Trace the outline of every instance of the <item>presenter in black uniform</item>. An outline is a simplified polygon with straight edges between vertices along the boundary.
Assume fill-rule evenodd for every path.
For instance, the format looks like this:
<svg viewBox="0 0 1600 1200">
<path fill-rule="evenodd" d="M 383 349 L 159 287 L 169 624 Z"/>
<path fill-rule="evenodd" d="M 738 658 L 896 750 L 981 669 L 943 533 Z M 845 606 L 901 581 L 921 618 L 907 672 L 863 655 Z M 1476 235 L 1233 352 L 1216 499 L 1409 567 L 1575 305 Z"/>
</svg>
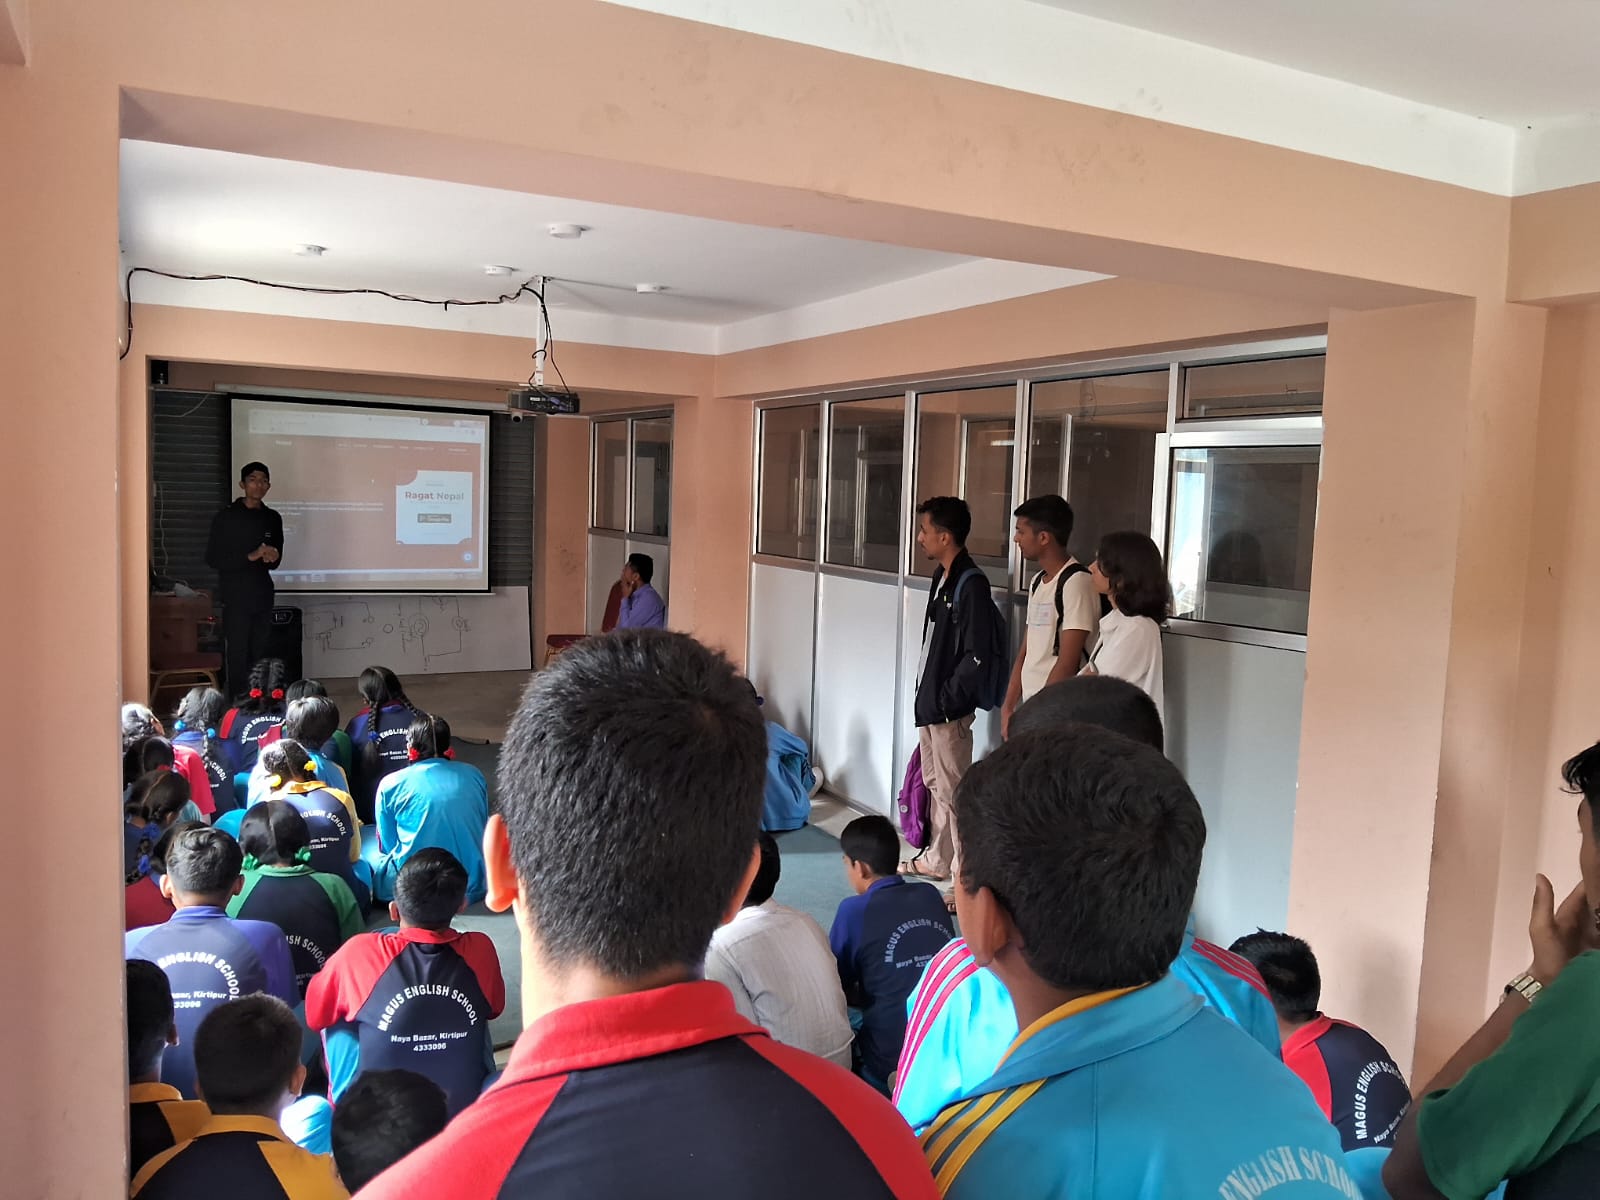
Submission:
<svg viewBox="0 0 1600 1200">
<path fill-rule="evenodd" d="M 274 586 L 270 573 L 280 565 L 284 541 L 282 515 L 265 505 L 264 499 L 270 488 L 270 471 L 262 462 L 249 462 L 241 468 L 240 487 L 244 494 L 214 516 L 205 560 L 218 574 L 229 695 L 236 696 L 244 688 L 253 664 L 267 654 Z"/>
</svg>

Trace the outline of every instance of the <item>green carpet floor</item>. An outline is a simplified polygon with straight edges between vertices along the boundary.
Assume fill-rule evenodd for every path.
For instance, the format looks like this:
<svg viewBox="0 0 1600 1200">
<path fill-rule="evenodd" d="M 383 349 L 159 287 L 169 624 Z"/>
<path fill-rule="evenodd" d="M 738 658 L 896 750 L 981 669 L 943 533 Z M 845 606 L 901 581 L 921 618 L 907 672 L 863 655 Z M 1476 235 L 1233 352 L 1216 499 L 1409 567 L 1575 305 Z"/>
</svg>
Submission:
<svg viewBox="0 0 1600 1200">
<path fill-rule="evenodd" d="M 782 869 L 775 899 L 814 916 L 825 932 L 829 929 L 839 901 L 849 894 L 837 839 L 816 827 L 809 826 L 776 835 L 782 858 Z M 490 1027 L 497 1047 L 509 1046 L 521 1030 L 519 947 L 516 926 L 510 913 L 495 914 L 480 904 L 472 906 L 456 923 L 457 928 L 483 932 L 493 940 L 500 958 L 507 989 L 506 1011 Z M 489 779 L 491 800 L 494 794 L 498 745 L 455 743 L 457 759 L 479 767 Z M 381 919 L 374 913 L 373 928 L 390 924 L 385 913 Z"/>
</svg>

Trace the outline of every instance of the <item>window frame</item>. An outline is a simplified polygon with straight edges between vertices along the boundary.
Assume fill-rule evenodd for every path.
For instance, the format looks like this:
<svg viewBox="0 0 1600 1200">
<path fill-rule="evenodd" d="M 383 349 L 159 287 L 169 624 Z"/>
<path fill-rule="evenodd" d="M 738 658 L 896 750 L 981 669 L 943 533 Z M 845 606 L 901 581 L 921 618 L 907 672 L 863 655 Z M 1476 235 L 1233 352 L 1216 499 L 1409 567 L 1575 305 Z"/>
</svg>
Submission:
<svg viewBox="0 0 1600 1200">
<path fill-rule="evenodd" d="M 635 511 L 635 489 L 636 423 L 665 421 L 671 428 L 668 446 L 675 445 L 675 412 L 670 408 L 599 414 L 590 418 L 590 475 L 588 532 L 593 535 L 665 545 L 670 543 L 672 526 L 671 507 L 674 490 L 673 478 L 669 473 L 668 492 L 667 535 L 633 530 Z M 624 509 L 621 527 L 599 524 L 599 505 L 601 426 L 623 424 L 626 430 L 624 460 L 625 474 Z"/>
</svg>

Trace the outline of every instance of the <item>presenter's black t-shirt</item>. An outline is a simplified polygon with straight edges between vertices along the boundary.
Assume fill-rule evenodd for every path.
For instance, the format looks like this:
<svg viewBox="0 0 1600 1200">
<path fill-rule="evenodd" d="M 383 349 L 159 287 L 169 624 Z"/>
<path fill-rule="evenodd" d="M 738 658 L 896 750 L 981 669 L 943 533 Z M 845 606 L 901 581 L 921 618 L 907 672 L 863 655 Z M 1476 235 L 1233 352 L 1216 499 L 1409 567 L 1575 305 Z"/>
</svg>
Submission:
<svg viewBox="0 0 1600 1200">
<path fill-rule="evenodd" d="M 274 595 L 271 567 L 263 561 L 250 561 L 249 556 L 265 543 L 283 553 L 284 535 L 281 514 L 263 504 L 252 508 L 239 498 L 214 516 L 209 536 L 206 557 L 207 564 L 218 572 L 220 603 L 256 611 L 272 607 Z"/>
</svg>

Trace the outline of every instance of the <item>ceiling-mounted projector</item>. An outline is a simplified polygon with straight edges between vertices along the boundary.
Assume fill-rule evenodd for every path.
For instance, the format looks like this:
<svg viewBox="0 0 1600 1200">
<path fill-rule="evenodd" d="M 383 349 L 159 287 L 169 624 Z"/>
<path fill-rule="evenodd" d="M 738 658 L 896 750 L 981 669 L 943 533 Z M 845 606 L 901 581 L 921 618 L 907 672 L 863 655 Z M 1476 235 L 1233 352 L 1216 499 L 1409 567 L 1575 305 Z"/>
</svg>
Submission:
<svg viewBox="0 0 1600 1200">
<path fill-rule="evenodd" d="M 507 407 L 515 419 L 521 414 L 550 415 L 575 415 L 579 413 L 579 396 L 574 392 L 537 386 L 527 386 L 509 390 L 507 394 Z"/>
</svg>

